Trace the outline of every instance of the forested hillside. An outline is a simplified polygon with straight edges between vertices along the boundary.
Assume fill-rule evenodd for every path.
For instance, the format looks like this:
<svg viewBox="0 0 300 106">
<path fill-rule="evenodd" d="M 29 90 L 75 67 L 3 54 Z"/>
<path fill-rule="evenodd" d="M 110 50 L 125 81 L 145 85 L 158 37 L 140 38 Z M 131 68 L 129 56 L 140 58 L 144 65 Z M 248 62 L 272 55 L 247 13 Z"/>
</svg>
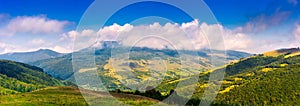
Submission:
<svg viewBox="0 0 300 106">
<path fill-rule="evenodd" d="M 282 54 L 275 57 L 268 56 L 264 55 L 250 58 L 235 64 L 229 66 L 226 71 L 229 76 L 223 81 L 227 82 L 223 85 L 223 91 L 217 96 L 216 104 L 244 105 L 299 105 L 300 97 L 300 56 L 296 55 L 287 57 L 287 55 L 290 55 L 294 53 L 285 53 L 287 54 Z M 242 71 L 235 71 L 235 75 L 233 72 L 232 69 L 239 70 L 244 70 Z M 255 60 L 257 61 L 248 62 L 251 60 Z"/>
<path fill-rule="evenodd" d="M 8 94 L 20 92 L 28 92 L 39 89 L 39 88 L 43 88 L 47 86 L 60 86 L 65 84 L 65 83 L 52 77 L 51 76 L 44 73 L 42 69 L 37 67 L 22 63 L 6 60 L 0 60 L 0 93 L 3 94 Z"/>
<path fill-rule="evenodd" d="M 300 55 L 293 50 L 293 52 L 287 52 L 291 49 L 285 49 L 286 51 L 280 50 L 281 54 L 271 56 L 262 54 L 242 59 L 236 62 L 232 62 L 225 66 L 214 70 L 210 70 L 206 72 L 200 73 L 199 77 L 199 81 L 196 85 L 196 90 L 193 94 L 192 98 L 188 103 L 188 105 L 198 105 L 202 99 L 203 94 L 206 87 L 210 86 L 214 86 L 214 84 L 223 83 L 219 91 L 217 91 L 217 96 L 214 101 L 212 105 L 274 105 L 299 105 L 300 97 Z M 172 90 L 176 88 L 178 92 L 187 92 L 192 89 L 189 85 L 177 88 L 178 83 L 182 81 L 189 80 L 188 78 L 185 78 L 176 80 L 166 81 L 154 89 L 162 94 L 167 94 Z M 222 70 L 220 69 L 225 69 L 225 77 L 222 82 L 215 82 L 211 85 L 208 85 L 209 76 L 211 72 Z"/>
</svg>

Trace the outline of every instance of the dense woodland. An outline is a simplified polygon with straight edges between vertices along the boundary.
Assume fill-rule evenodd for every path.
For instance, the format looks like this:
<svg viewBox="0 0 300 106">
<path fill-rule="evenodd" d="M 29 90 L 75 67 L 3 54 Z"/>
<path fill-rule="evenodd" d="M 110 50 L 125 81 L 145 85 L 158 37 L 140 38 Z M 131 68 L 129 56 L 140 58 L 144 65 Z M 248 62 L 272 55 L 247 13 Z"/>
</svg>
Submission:
<svg viewBox="0 0 300 106">
<path fill-rule="evenodd" d="M 63 82 L 54 78 L 49 75 L 45 74 L 42 69 L 37 67 L 22 63 L 5 60 L 0 60 L 0 93 L 1 95 L 10 94 L 21 92 L 30 92 L 38 89 L 47 87 L 48 86 L 61 86 L 67 84 L 66 82 Z"/>
<path fill-rule="evenodd" d="M 257 66 L 246 72 L 238 74 L 234 76 L 231 76 L 231 78 L 236 77 L 242 78 L 244 80 L 237 81 L 239 86 L 232 89 L 228 92 L 218 95 L 215 103 L 220 105 L 224 104 L 233 105 L 276 105 L 280 104 L 289 105 L 295 105 L 299 104 L 300 98 L 300 87 L 299 89 L 300 83 L 299 84 L 300 76 L 300 56 L 297 56 L 286 58 L 282 55 L 275 58 L 271 57 L 255 57 L 258 58 L 266 58 L 255 63 L 264 63 L 268 62 L 273 61 L 273 62 L 266 64 Z M 245 66 L 250 64 L 245 62 Z M 251 76 L 247 76 L 247 74 L 252 74 Z M 237 64 L 244 64 L 241 62 Z"/>
</svg>

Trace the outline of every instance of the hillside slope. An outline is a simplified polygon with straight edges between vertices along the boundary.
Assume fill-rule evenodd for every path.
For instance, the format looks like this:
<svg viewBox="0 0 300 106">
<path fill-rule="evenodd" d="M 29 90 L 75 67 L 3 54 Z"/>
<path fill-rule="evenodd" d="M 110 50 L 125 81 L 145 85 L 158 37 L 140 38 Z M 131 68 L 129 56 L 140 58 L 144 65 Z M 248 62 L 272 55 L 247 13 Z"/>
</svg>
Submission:
<svg viewBox="0 0 300 106">
<path fill-rule="evenodd" d="M 252 57 L 234 64 L 228 66 L 226 70 L 227 77 L 223 80 L 223 85 L 215 101 L 215 105 L 299 105 L 300 97 L 300 54 L 295 54 L 300 50 L 296 49 L 281 49 L 280 55 L 274 56 L 260 56 Z"/>
<path fill-rule="evenodd" d="M 7 94 L 21 92 L 28 92 L 41 88 L 48 86 L 53 86 L 64 85 L 64 82 L 63 82 L 52 77 L 48 75 L 43 72 L 43 69 L 37 67 L 22 63 L 12 61 L 4 60 L 0 60 L 0 88 L 1 94 Z"/>
<path fill-rule="evenodd" d="M 300 54 L 293 54 L 296 52 L 290 53 L 287 52 L 277 56 L 269 56 L 261 55 L 253 56 L 248 58 L 242 59 L 236 62 L 233 62 L 225 66 L 218 68 L 214 70 L 210 70 L 206 72 L 200 73 L 198 83 L 191 85 L 183 86 L 179 87 L 177 86 L 179 82 L 188 81 L 190 78 L 184 78 L 176 80 L 166 81 L 162 83 L 155 89 L 163 94 L 167 93 L 176 88 L 178 92 L 190 92 L 193 90 L 192 86 L 196 86 L 196 90 L 187 105 L 199 105 L 199 104 L 206 89 L 206 87 L 211 86 L 222 83 L 221 88 L 216 92 L 217 96 L 214 101 L 212 105 L 253 105 L 299 105 L 300 97 Z M 220 71 L 221 69 L 225 69 L 225 78 L 220 82 L 215 82 L 211 84 L 213 85 L 208 85 L 209 76 L 211 72 Z"/>
</svg>

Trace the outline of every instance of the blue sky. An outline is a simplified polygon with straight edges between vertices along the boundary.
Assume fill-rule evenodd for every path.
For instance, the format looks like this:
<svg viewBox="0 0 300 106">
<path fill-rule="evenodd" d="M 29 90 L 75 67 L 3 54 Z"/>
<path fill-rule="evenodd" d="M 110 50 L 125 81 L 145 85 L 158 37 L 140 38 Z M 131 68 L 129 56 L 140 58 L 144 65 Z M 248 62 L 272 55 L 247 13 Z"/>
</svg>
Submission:
<svg viewBox="0 0 300 106">
<path fill-rule="evenodd" d="M 47 48 L 61 52 L 71 52 L 71 41 L 65 41 L 62 39 L 71 39 L 70 37 L 72 32 L 82 34 L 82 33 L 74 31 L 85 11 L 93 2 L 93 0 L 26 0 L 0 0 L 0 30 L 2 34 L 0 32 L 0 53 L 27 51 L 42 48 Z M 234 38 L 248 41 L 251 40 L 252 47 L 229 47 L 229 49 L 239 50 L 248 52 L 257 53 L 280 48 L 297 46 L 300 39 L 300 31 L 298 31 L 300 15 L 300 6 L 297 0 L 204 0 L 215 16 L 218 22 L 227 33 L 228 31 L 228 37 L 239 37 L 243 34 L 243 38 Z M 134 19 L 153 15 L 171 19 L 173 23 L 179 24 L 192 22 L 195 21 L 183 13 L 180 9 L 169 7 L 163 4 L 148 3 L 131 6 L 123 9 L 113 16 L 106 24 L 106 26 L 113 26 L 113 22 L 121 26 L 134 20 Z M 108 2 L 103 1 L 104 4 L 102 9 L 111 8 Z M 202 23 L 215 24 L 207 21 L 199 19 L 200 28 Z M 113 2 L 121 4 L 124 0 L 114 0 Z M 256 44 L 258 41 L 263 47 L 258 48 Z M 168 22 L 161 21 L 160 24 L 164 25 Z M 25 28 L 24 24 L 28 24 L 29 27 Z M 20 44 L 26 46 L 21 49 Z M 153 23 L 151 18 L 148 23 Z M 22 26 L 16 22 L 23 23 Z M 138 26 L 138 24 L 131 24 L 134 26 Z M 194 2 L 188 2 L 192 5 Z M 200 10 L 192 10 L 196 12 Z M 99 18 L 101 20 L 101 12 Z M 40 27 L 33 25 L 41 25 Z"/>
<path fill-rule="evenodd" d="M 247 22 L 251 19 L 262 14 L 270 15 L 279 9 L 278 11 L 291 11 L 292 13 L 289 19 L 292 20 L 299 18 L 299 13 L 300 5 L 292 6 L 295 5 L 291 2 L 288 2 L 288 0 L 205 0 L 205 2 L 209 7 L 212 11 L 220 23 L 224 25 L 239 25 L 243 24 Z M 62 20 L 66 20 L 76 22 L 78 22 L 85 11 L 88 7 L 94 0 L 42 0 L 44 1 L 34 0 L 27 1 L 21 0 L 0 0 L 0 13 L 10 15 L 11 17 L 22 16 L 33 16 L 42 14 L 47 15 L 48 18 Z M 123 1 L 114 0 L 117 2 L 121 2 Z M 123 23 L 122 21 L 118 23 Z M 185 20 L 184 18 L 181 20 Z M 169 10 L 164 10 L 167 11 Z"/>
</svg>

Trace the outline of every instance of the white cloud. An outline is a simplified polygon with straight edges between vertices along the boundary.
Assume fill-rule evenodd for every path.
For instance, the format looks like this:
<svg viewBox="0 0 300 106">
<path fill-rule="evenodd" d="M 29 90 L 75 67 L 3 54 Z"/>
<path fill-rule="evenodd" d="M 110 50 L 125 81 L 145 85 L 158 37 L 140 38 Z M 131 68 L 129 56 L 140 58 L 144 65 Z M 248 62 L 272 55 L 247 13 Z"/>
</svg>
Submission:
<svg viewBox="0 0 300 106">
<path fill-rule="evenodd" d="M 71 53 L 72 51 L 72 49 L 67 47 L 66 49 L 66 47 L 56 46 L 52 48 L 49 48 L 60 53 Z"/>
<path fill-rule="evenodd" d="M 300 25 L 298 24 L 296 24 L 294 30 L 293 29 L 293 34 L 297 41 L 300 42 Z"/>
<path fill-rule="evenodd" d="M 224 36 L 224 40 L 226 47 L 226 49 L 232 50 L 236 50 L 247 51 L 249 52 L 249 46 L 253 45 L 254 40 L 250 38 L 249 35 L 248 35 L 244 33 L 238 33 L 231 30 L 225 30 Z"/>
<path fill-rule="evenodd" d="M 71 31 L 63 33 L 57 41 L 47 45 L 48 39 L 32 39 L 26 47 L 26 48 L 17 46 L 0 44 L 0 52 L 25 51 L 32 50 L 36 50 L 42 48 L 47 49 L 51 49 L 59 52 L 66 53 L 73 52 L 73 47 L 75 51 L 94 45 L 96 41 L 119 40 L 124 46 L 135 46 L 156 48 L 160 49 L 164 48 L 177 49 L 190 49 L 194 50 L 197 49 L 210 48 L 211 45 L 216 47 L 211 49 L 225 49 L 223 48 L 219 48 L 225 46 L 227 50 L 235 50 L 248 52 L 253 53 L 259 53 L 263 52 L 267 50 L 271 50 L 283 47 L 282 45 L 287 45 L 286 42 L 278 43 L 278 41 L 267 39 L 254 39 L 255 37 L 248 35 L 248 33 L 241 31 L 236 31 L 239 29 L 228 29 L 223 26 L 219 24 L 213 24 L 201 23 L 197 20 L 193 20 L 195 21 L 179 24 L 175 24 L 167 23 L 163 25 L 158 23 L 154 23 L 149 25 L 141 25 L 135 26 L 128 24 L 122 25 L 114 24 L 110 26 L 105 27 L 96 31 L 95 30 L 87 29 L 80 31 Z M 296 23 L 293 34 L 296 40 L 300 41 L 300 25 Z M 74 47 L 73 46 L 73 42 L 76 42 Z M 96 46 L 102 46 L 97 44 Z"/>
<path fill-rule="evenodd" d="M 164 25 L 160 25 L 159 23 L 154 23 L 150 25 L 143 25 L 135 26 L 128 24 L 122 26 L 115 24 L 103 28 L 97 31 L 89 30 L 84 30 L 80 32 L 72 31 L 62 34 L 61 40 L 67 40 L 72 41 L 76 38 L 75 42 L 77 43 L 76 46 L 81 45 L 73 48 L 81 49 L 90 46 L 98 39 L 98 41 L 116 40 L 120 41 L 124 45 L 129 46 L 133 46 L 149 47 L 161 49 L 166 47 L 174 49 L 198 49 L 209 48 L 210 44 L 215 44 L 220 45 L 224 38 L 225 45 L 227 49 L 236 50 L 240 50 L 247 51 L 249 45 L 252 45 L 253 41 L 247 34 L 224 28 L 221 24 L 213 24 L 201 23 L 197 20 L 186 23 L 180 24 L 182 25 L 168 23 Z M 223 39 L 221 33 L 223 33 Z M 100 44 L 96 46 L 101 46 Z M 210 39 L 210 41 L 207 40 Z"/>
<path fill-rule="evenodd" d="M 85 37 L 96 36 L 97 33 L 93 30 L 87 29 L 85 30 L 84 30 L 80 32 L 75 31 L 73 30 L 66 33 L 61 34 L 61 36 L 60 40 L 62 41 L 69 40 L 73 41 L 77 38 L 78 39 L 81 37 Z"/>
<path fill-rule="evenodd" d="M 128 31 L 132 29 L 133 27 L 132 25 L 126 24 L 122 26 L 121 26 L 117 24 L 113 24 L 113 25 L 105 27 L 104 28 L 97 31 L 91 30 L 92 29 L 87 29 L 80 31 L 74 31 L 74 30 L 61 34 L 61 36 L 59 40 L 63 42 L 70 42 L 70 44 L 73 44 L 74 41 L 76 45 L 73 49 L 76 49 L 73 51 L 76 51 L 90 46 L 94 45 L 98 38 L 99 40 L 100 41 L 115 40 L 119 33 Z"/>
<path fill-rule="evenodd" d="M 115 40 L 118 35 L 123 32 L 127 32 L 131 30 L 131 28 L 132 30 L 134 26 L 130 25 L 131 24 L 126 24 L 122 26 L 121 26 L 117 24 L 113 24 L 113 25 L 105 27 L 102 29 L 100 29 L 97 33 L 99 41 L 100 40 Z"/>
<path fill-rule="evenodd" d="M 71 48 L 71 42 L 62 42 L 59 40 L 54 40 L 59 38 L 58 34 L 64 31 L 67 26 L 71 24 L 70 22 L 66 21 L 62 21 L 54 19 L 50 19 L 43 15 L 35 16 L 19 16 L 11 18 L 9 15 L 4 14 L 0 14 L 0 53 L 20 52 L 24 52 L 33 51 L 40 49 L 48 49 L 57 50 L 60 52 L 69 52 Z M 91 32 L 87 31 L 82 33 L 84 34 L 82 35 L 87 35 Z M 43 36 L 43 37 L 40 35 L 52 35 L 50 36 Z M 29 35 L 31 36 L 26 36 Z"/>
<path fill-rule="evenodd" d="M 28 42 L 31 44 L 36 45 L 38 45 L 40 46 L 46 44 L 46 40 L 45 42 L 43 39 L 37 38 L 39 39 L 34 39 Z"/>
<path fill-rule="evenodd" d="M 0 42 L 0 54 L 8 52 L 7 51 L 7 44 L 3 43 Z"/>
<path fill-rule="evenodd" d="M 26 33 L 39 34 L 56 33 L 60 33 L 65 27 L 69 22 L 67 21 L 63 21 L 48 19 L 47 17 L 43 16 L 19 16 L 9 20 L 8 24 L 0 29 L 0 36 L 7 35 L 13 35 L 17 33 Z"/>
<path fill-rule="evenodd" d="M 154 23 L 149 25 L 141 25 L 135 26 L 128 24 L 122 25 L 114 24 L 95 31 L 96 30 L 87 29 L 80 31 L 75 31 L 75 30 L 67 32 L 61 34 L 57 41 L 47 45 L 47 42 L 51 42 L 47 39 L 32 39 L 29 44 L 30 44 L 27 48 L 15 46 L 6 46 L 5 52 L 17 51 L 21 51 L 36 50 L 39 48 L 51 49 L 59 52 L 66 53 L 73 52 L 73 47 L 75 51 L 94 45 L 96 41 L 119 40 L 123 45 L 130 46 L 135 46 L 156 48 L 160 49 L 164 48 L 177 49 L 198 49 L 209 48 L 213 45 L 220 45 L 213 49 L 225 49 L 218 47 L 223 47 L 225 46 L 227 50 L 235 50 L 248 52 L 253 53 L 258 53 L 283 47 L 285 47 L 281 45 L 288 45 L 285 43 L 278 43 L 277 41 L 273 41 L 269 39 L 255 39 L 255 37 L 251 36 L 246 32 L 241 31 L 237 31 L 237 29 L 228 29 L 223 26 L 219 24 L 213 24 L 201 23 L 197 20 L 193 20 L 195 21 L 179 24 L 173 24 L 169 23 L 162 25 L 158 23 Z M 299 42 L 300 39 L 300 25 L 297 24 L 293 33 L 295 37 Z M 4 51 L 3 46 L 0 52 Z M 73 46 L 73 42 L 76 42 L 74 47 Z M 101 44 L 95 45 L 101 47 Z M 40 46 L 33 46 L 35 45 L 42 45 Z M 221 45 L 223 44 L 223 40 L 225 45 Z"/>
<path fill-rule="evenodd" d="M 72 48 L 71 45 L 65 45 L 67 46 L 61 45 L 45 45 L 47 46 L 43 45 L 37 46 L 33 45 L 35 46 L 28 45 L 24 46 L 25 45 L 17 45 L 5 43 L 1 43 L 0 41 L 0 54 L 10 53 L 17 52 L 29 52 L 36 51 L 40 49 L 49 49 L 62 53 L 70 53 L 72 52 Z"/>
<path fill-rule="evenodd" d="M 9 43 L 0 42 L 0 54 L 8 53 L 17 52 L 24 52 L 31 51 L 34 49 L 25 47 L 22 45 L 23 46 L 18 45 L 8 44 Z"/>
</svg>

